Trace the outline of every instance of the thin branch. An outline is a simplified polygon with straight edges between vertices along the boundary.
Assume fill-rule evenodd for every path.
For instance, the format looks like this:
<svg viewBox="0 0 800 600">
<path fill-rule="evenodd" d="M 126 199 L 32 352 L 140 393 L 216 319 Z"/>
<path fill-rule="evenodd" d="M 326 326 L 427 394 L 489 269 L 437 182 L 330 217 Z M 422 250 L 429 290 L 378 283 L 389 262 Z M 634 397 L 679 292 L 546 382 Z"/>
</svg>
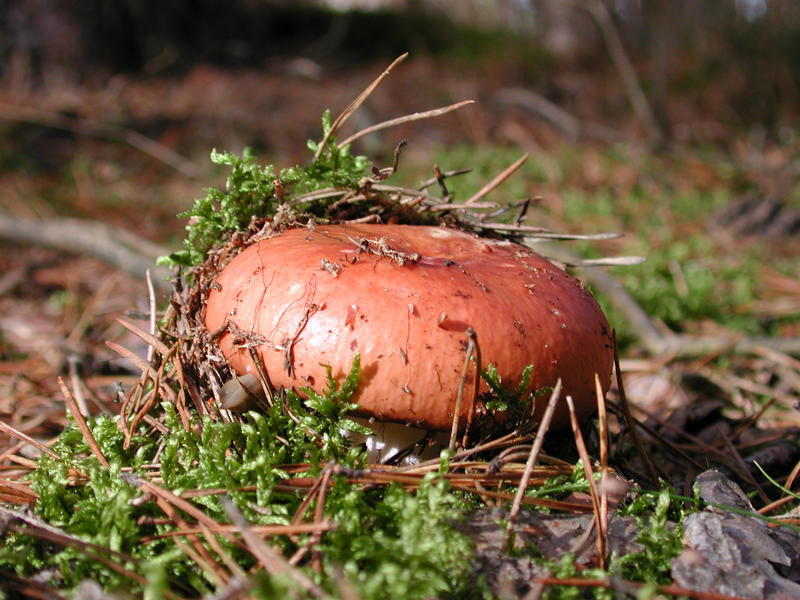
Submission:
<svg viewBox="0 0 800 600">
<path fill-rule="evenodd" d="M 511 509 L 508 516 L 503 546 L 507 548 L 510 541 L 510 536 L 513 526 L 513 522 L 520 510 L 521 506 L 530 478 L 543 445 L 545 435 L 548 430 L 560 396 L 562 382 L 560 378 L 552 392 L 532 445 L 520 483 Z"/>
<path fill-rule="evenodd" d="M 409 122 L 431 118 L 443 115 L 475 102 L 474 100 L 465 100 L 448 106 L 419 113 L 415 113 L 382 122 L 366 128 L 355 133 L 343 141 L 339 143 L 339 147 L 341 148 L 361 138 L 374 132 L 393 127 Z"/>
<path fill-rule="evenodd" d="M 633 66 L 624 49 L 621 39 L 608 10 L 601 0 L 581 0 L 577 3 L 590 13 L 601 32 L 611 60 L 621 79 L 635 114 L 644 127 L 651 142 L 655 143 L 661 140 L 663 136 L 653 112 L 642 89 Z"/>
<path fill-rule="evenodd" d="M 531 90 L 522 88 L 504 88 L 497 92 L 492 99 L 502 110 L 510 106 L 517 106 L 544 120 L 556 128 L 571 141 L 577 141 L 580 137 L 609 142 L 619 142 L 623 137 L 621 133 L 609 127 L 593 122 L 583 122 L 576 117 L 543 96 Z"/>
<path fill-rule="evenodd" d="M 530 90 L 521 88 L 506 88 L 497 92 L 494 98 L 499 104 L 520 106 L 529 110 L 542 118 L 560 131 L 572 141 L 577 141 L 581 130 L 581 124 L 577 118 L 544 97 Z"/>
</svg>

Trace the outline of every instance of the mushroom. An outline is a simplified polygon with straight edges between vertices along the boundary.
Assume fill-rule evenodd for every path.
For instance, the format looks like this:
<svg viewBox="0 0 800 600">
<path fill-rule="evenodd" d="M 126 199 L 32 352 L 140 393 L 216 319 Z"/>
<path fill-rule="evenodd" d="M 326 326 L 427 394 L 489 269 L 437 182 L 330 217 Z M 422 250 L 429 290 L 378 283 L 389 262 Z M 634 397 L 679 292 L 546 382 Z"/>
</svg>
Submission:
<svg viewBox="0 0 800 600">
<path fill-rule="evenodd" d="M 462 429 L 469 420 L 488 417 L 501 422 L 504 414 L 493 414 L 474 395 L 475 366 L 463 371 L 471 334 L 479 347 L 482 366 L 492 363 L 508 389 L 515 388 L 525 367 L 532 364 L 531 390 L 553 386 L 561 378 L 564 396 L 571 395 L 580 416 L 592 412 L 596 404 L 595 375 L 607 390 L 613 361 L 612 341 L 607 320 L 594 298 L 575 279 L 530 249 L 510 242 L 487 239 L 450 228 L 405 225 L 341 224 L 292 229 L 248 246 L 219 273 L 208 297 L 204 321 L 209 331 L 223 331 L 217 342 L 233 370 L 240 375 L 257 373 L 250 348 L 254 347 L 274 386 L 324 388 L 329 367 L 335 379 L 345 378 L 357 352 L 361 363 L 360 383 L 353 399 L 360 405 L 357 414 L 372 420 L 413 426 L 428 431 L 450 431 L 461 386 L 463 399 L 457 419 Z M 556 412 L 551 427 L 564 427 L 570 422 L 565 403 Z M 536 413 L 543 410 L 544 398 L 536 398 Z M 478 396 L 488 389 L 483 381 Z"/>
</svg>

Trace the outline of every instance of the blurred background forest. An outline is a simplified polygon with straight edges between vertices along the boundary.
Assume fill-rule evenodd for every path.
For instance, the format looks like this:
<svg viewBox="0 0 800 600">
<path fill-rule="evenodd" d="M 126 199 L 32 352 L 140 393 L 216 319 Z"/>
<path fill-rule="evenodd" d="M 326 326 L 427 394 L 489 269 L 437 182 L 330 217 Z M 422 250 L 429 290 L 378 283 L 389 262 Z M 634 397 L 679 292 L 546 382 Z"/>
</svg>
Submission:
<svg viewBox="0 0 800 600">
<path fill-rule="evenodd" d="M 628 358 L 664 355 L 661 335 L 686 334 L 723 340 L 685 352 L 688 358 L 711 361 L 745 335 L 769 343 L 769 351 L 798 352 L 799 320 L 800 174 L 800 4 L 792 0 L 464 0 L 280 1 L 84 0 L 6 0 L 0 14 L 0 214 L 7 251 L 0 255 L 0 383 L 15 393 L 0 405 L 0 416 L 20 422 L 20 391 L 47 398 L 55 385 L 46 377 L 76 365 L 93 377 L 117 377 L 126 367 L 103 342 L 128 336 L 114 319 L 124 311 L 148 308 L 142 269 L 125 274 L 92 256 L 91 249 L 65 254 L 75 230 L 66 230 L 55 242 L 27 223 L 62 225 L 64 218 L 81 218 L 140 236 L 138 251 L 146 257 L 179 247 L 184 223 L 174 215 L 188 208 L 204 187 L 223 185 L 225 174 L 207 160 L 212 147 L 237 152 L 251 146 L 261 162 L 287 166 L 309 160 L 306 139 L 320 139 L 320 114 L 329 107 L 335 115 L 394 58 L 408 50 L 411 56 L 381 85 L 347 125 L 342 135 L 387 119 L 472 98 L 478 103 L 438 119 L 412 123 L 358 140 L 354 150 L 387 165 L 399 140 L 408 139 L 395 181 L 410 186 L 430 177 L 432 166 L 473 171 L 452 183 L 457 199 L 464 199 L 525 152 L 530 156 L 517 175 L 489 196 L 498 203 L 534 198 L 527 223 L 571 233 L 623 232 L 621 239 L 569 245 L 585 257 L 631 254 L 648 257 L 644 264 L 608 270 L 652 321 L 645 325 L 599 290 Z M 755 397 L 763 403 L 776 385 L 774 366 L 762 353 L 746 372 L 763 371 Z M 782 378 L 781 401 L 791 419 L 798 379 Z M 717 381 L 733 395 L 743 383 Z M 20 372 L 35 383 L 22 385 Z"/>
</svg>

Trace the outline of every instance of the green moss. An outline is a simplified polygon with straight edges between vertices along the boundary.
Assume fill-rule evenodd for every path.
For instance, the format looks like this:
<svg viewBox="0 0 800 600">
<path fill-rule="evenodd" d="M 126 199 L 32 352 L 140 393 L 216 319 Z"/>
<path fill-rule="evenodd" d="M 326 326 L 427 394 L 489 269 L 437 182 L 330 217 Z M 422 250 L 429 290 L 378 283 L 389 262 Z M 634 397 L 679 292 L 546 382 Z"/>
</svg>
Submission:
<svg viewBox="0 0 800 600">
<path fill-rule="evenodd" d="M 31 477 L 31 487 L 40 497 L 34 509 L 39 518 L 79 540 L 86 547 L 48 547 L 33 537 L 14 533 L 6 534 L 0 548 L 0 567 L 27 577 L 48 568 L 58 570 L 58 588 L 72 590 L 86 577 L 100 582 L 107 590 L 125 590 L 155 598 L 170 590 L 192 596 L 213 592 L 216 584 L 169 536 L 143 543 L 141 538 L 174 532 L 174 526 L 152 520 L 164 515 L 152 497 L 143 497 L 135 478 L 151 479 L 151 464 L 158 464 L 159 486 L 178 494 L 185 489 L 222 489 L 252 524 L 288 524 L 306 495 L 279 490 L 278 485 L 291 478 L 282 465 L 311 462 L 311 472 L 301 476 L 318 476 L 324 465 L 333 462 L 345 468 L 359 468 L 365 461 L 361 449 L 350 447 L 345 431 L 364 429 L 347 417 L 359 374 L 358 358 L 347 378 L 339 386 L 330 379 L 325 394 L 308 393 L 307 400 L 291 391 L 267 413 L 248 413 L 241 423 L 216 422 L 206 417 L 185 430 L 173 405 L 163 405 L 163 422 L 169 434 L 136 435 L 127 450 L 116 418 L 95 417 L 88 424 L 111 468 L 105 468 L 95 459 L 77 426 L 68 425 L 52 448 L 61 458 L 43 456 Z M 445 454 L 440 473 L 431 473 L 414 493 L 397 486 L 364 489 L 342 476 L 334 476 L 325 499 L 324 515 L 338 526 L 321 537 L 322 574 L 308 573 L 329 591 L 336 590 L 332 577 L 340 568 L 364 600 L 385 598 L 473 597 L 469 577 L 470 542 L 451 525 L 463 515 L 464 505 L 440 474 L 449 468 Z M 229 522 L 218 495 L 209 493 L 191 500 L 209 517 L 220 522 Z M 293 589 L 289 582 L 261 574 L 254 582 L 256 597 L 269 598 L 276 589 Z M 238 546 L 218 537 L 219 543 L 245 571 L 254 565 L 253 557 Z M 291 555 L 308 537 L 275 536 L 269 541 Z M 97 553 L 145 578 L 144 586 L 97 560 Z M 76 480 L 76 472 L 87 478 Z"/>
<path fill-rule="evenodd" d="M 233 232 L 245 230 L 252 220 L 274 216 L 282 208 L 300 211 L 305 207 L 286 203 L 294 196 L 328 187 L 341 188 L 356 188 L 369 163 L 364 156 L 350 156 L 349 146 L 339 147 L 331 135 L 317 157 L 306 166 L 294 166 L 277 171 L 273 165 L 259 166 L 248 148 L 240 156 L 227 152 L 212 151 L 211 159 L 215 164 L 228 167 L 230 171 L 224 189 L 207 188 L 204 195 L 196 200 L 192 208 L 178 216 L 188 219 L 184 249 L 161 259 L 160 264 L 193 266 L 202 262 L 211 248 L 222 244 Z M 327 135 L 331 128 L 330 112 L 326 111 L 322 117 L 323 134 Z M 313 141 L 308 141 L 311 152 L 317 152 L 319 145 Z M 326 205 L 318 200 L 314 206 L 318 209 Z"/>
<path fill-rule="evenodd" d="M 613 554 L 610 560 L 609 571 L 628 580 L 662 584 L 671 584 L 671 560 L 679 555 L 682 549 L 682 531 L 681 524 L 687 512 L 680 502 L 674 499 L 672 491 L 666 488 L 658 492 L 645 492 L 620 510 L 620 516 L 633 516 L 637 522 L 639 533 L 636 541 L 644 547 L 641 552 L 622 555 Z M 691 510 L 698 510 L 695 504 Z"/>
</svg>

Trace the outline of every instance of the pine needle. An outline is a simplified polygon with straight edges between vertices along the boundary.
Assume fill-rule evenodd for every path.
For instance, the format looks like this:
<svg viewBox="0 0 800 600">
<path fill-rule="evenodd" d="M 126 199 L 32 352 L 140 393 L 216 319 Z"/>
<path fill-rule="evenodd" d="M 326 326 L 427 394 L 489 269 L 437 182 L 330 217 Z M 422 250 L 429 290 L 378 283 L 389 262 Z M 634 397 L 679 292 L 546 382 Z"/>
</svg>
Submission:
<svg viewBox="0 0 800 600">
<path fill-rule="evenodd" d="M 529 454 L 525 469 L 516 494 L 514 498 L 514 502 L 508 517 L 503 545 L 507 548 L 511 541 L 511 533 L 513 526 L 513 522 L 520 510 L 522 501 L 524 497 L 536 462 L 544 442 L 545 435 L 548 430 L 560 396 L 562 384 L 561 379 L 559 379 L 550 397 Z"/>
<path fill-rule="evenodd" d="M 57 381 L 68 408 L 72 416 L 79 428 L 85 440 L 100 463 L 106 468 L 111 468 L 102 452 L 98 444 L 79 409 L 79 408 L 72 394 L 61 377 L 58 377 Z"/>
<path fill-rule="evenodd" d="M 499 174 L 464 203 L 467 205 L 472 205 L 501 184 L 522 166 L 527 159 L 529 155 L 526 153 L 516 161 Z"/>
</svg>

